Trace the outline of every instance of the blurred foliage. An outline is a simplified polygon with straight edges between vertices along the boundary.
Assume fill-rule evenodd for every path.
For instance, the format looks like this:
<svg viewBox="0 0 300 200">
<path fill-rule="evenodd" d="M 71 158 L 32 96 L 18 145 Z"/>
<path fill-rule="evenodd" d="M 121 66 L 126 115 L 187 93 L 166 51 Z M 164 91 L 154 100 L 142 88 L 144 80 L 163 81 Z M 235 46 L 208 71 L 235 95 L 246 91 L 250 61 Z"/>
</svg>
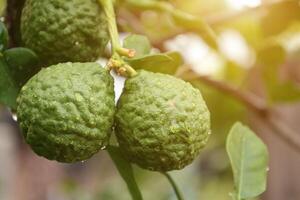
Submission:
<svg viewBox="0 0 300 200">
<path fill-rule="evenodd" d="M 269 36 L 280 33 L 290 26 L 293 23 L 300 20 L 300 11 L 299 2 L 297 1 L 286 1 L 285 3 L 277 4 L 274 5 L 269 8 L 266 15 L 262 18 L 261 22 L 261 26 L 263 27 L 264 32 L 266 36 Z"/>
<path fill-rule="evenodd" d="M 5 12 L 6 6 L 6 0 L 0 0 L 0 16 L 3 16 Z"/>
<path fill-rule="evenodd" d="M 258 52 L 257 59 L 257 63 L 261 70 L 267 89 L 269 96 L 269 102 L 296 101 L 300 99 L 300 88 L 294 83 L 290 80 L 281 80 L 280 75 L 282 72 L 283 65 L 287 57 L 285 49 L 279 44 L 275 43 L 270 43 L 272 44 L 268 44 Z"/>
</svg>

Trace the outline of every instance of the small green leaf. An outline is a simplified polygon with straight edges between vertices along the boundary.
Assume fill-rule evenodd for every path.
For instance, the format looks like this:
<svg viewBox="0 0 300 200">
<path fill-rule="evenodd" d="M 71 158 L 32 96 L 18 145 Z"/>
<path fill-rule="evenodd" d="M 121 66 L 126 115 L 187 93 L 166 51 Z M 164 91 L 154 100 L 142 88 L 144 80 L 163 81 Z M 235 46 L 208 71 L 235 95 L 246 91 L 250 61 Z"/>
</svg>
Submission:
<svg viewBox="0 0 300 200">
<path fill-rule="evenodd" d="M 20 88 L 19 88 L 10 74 L 9 71 L 8 67 L 3 57 L 1 58 L 0 59 L 0 103 L 10 107 L 13 109 L 16 109 L 16 99 L 18 95 L 19 91 Z"/>
<path fill-rule="evenodd" d="M 126 183 L 129 190 L 131 194 L 133 200 L 143 200 L 142 195 L 135 180 L 132 167 L 130 163 L 123 157 L 122 152 L 119 148 L 119 147 L 112 146 L 108 146 L 107 149 L 108 152 L 115 165 L 119 172 L 122 177 Z"/>
<path fill-rule="evenodd" d="M 17 84 L 20 86 L 24 85 L 32 76 L 38 72 L 40 68 L 37 67 L 37 66 L 39 62 L 37 55 L 32 51 L 31 50 L 26 48 L 18 47 L 19 48 L 14 48 L 7 50 L 4 52 L 4 56 L 9 67 L 10 72 Z"/>
<path fill-rule="evenodd" d="M 125 38 L 124 43 L 124 48 L 133 49 L 136 51 L 136 55 L 135 56 L 136 58 L 139 57 L 146 55 L 150 53 L 152 47 L 151 46 L 150 42 L 146 36 L 133 34 Z"/>
<path fill-rule="evenodd" d="M 268 155 L 267 148 L 263 142 L 247 127 L 239 123 L 235 123 L 231 129 L 229 134 L 227 138 L 226 146 L 227 152 L 229 156 L 233 171 L 235 187 L 235 195 L 237 200 L 245 199 L 255 197 L 259 195 L 266 190 L 266 186 L 267 168 L 268 160 Z"/>
<path fill-rule="evenodd" d="M 8 44 L 8 32 L 3 22 L 0 21 L 0 51 L 3 51 L 7 48 Z"/>
<path fill-rule="evenodd" d="M 128 59 L 127 61 L 131 67 L 132 66 L 135 69 L 142 69 L 154 72 L 169 74 L 174 75 L 180 65 L 182 65 L 182 59 L 180 54 L 176 52 L 169 52 L 171 53 L 159 54 L 149 55 L 134 59 Z"/>
</svg>

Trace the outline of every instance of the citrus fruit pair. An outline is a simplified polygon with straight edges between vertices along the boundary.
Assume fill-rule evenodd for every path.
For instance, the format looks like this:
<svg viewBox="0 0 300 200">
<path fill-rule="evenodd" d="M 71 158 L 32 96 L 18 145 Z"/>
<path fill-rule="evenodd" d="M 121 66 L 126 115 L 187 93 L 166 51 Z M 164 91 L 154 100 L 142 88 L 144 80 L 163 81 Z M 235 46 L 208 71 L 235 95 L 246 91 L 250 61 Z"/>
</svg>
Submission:
<svg viewBox="0 0 300 200">
<path fill-rule="evenodd" d="M 180 169 L 192 162 L 206 143 L 210 132 L 210 125 L 209 112 L 199 90 L 195 89 L 188 83 L 168 75 L 143 71 L 138 71 L 138 75 L 127 79 L 123 93 L 116 107 L 114 101 L 113 79 L 107 70 L 94 63 L 65 63 L 52 66 L 42 70 L 30 80 L 22 89 L 19 96 L 17 109 L 18 119 L 24 134 L 25 139 L 36 153 L 49 159 L 64 162 L 74 162 L 87 159 L 107 145 L 114 126 L 120 147 L 128 159 L 146 169 L 161 171 Z"/>
</svg>

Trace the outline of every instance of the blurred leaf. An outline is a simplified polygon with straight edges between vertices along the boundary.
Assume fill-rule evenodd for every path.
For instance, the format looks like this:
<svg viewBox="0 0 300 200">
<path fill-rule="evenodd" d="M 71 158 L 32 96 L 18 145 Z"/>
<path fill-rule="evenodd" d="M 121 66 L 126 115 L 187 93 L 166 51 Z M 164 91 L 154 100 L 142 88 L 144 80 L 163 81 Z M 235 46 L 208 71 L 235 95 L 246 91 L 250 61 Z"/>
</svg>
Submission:
<svg viewBox="0 0 300 200">
<path fill-rule="evenodd" d="M 6 4 L 7 6 L 7 1 L 5 0 L 0 0 L 0 16 L 3 16 L 5 14 Z"/>
<path fill-rule="evenodd" d="M 224 24 L 224 25 L 226 29 L 238 31 L 244 38 L 250 46 L 254 47 L 260 45 L 264 38 L 262 29 L 259 18 L 255 14 L 253 15 L 248 15 L 242 16 L 233 20 L 231 20 Z"/>
<path fill-rule="evenodd" d="M 8 67 L 3 57 L 1 58 L 0 59 L 0 103 L 1 103 L 14 109 L 16 109 L 16 99 L 19 92 L 19 88 L 10 74 L 9 71 Z"/>
<path fill-rule="evenodd" d="M 170 53 L 149 55 L 134 59 L 128 59 L 127 61 L 131 67 L 132 66 L 135 69 L 142 69 L 154 72 L 169 74 L 174 75 L 180 65 L 182 65 L 182 59 L 180 54 L 176 52 L 168 52 Z"/>
<path fill-rule="evenodd" d="M 143 200 L 142 195 L 135 180 L 132 167 L 130 163 L 123 157 L 122 152 L 118 147 L 112 146 L 108 146 L 107 149 L 108 152 L 115 165 L 119 172 L 122 177 L 126 183 L 129 190 L 131 194 L 133 200 Z"/>
<path fill-rule="evenodd" d="M 241 86 L 245 81 L 247 73 L 248 72 L 247 69 L 240 66 L 234 62 L 230 61 L 227 61 L 227 62 L 222 69 L 223 73 L 223 79 L 227 81 L 236 85 Z"/>
<path fill-rule="evenodd" d="M 270 7 L 265 17 L 261 20 L 263 29 L 266 36 L 274 35 L 280 33 L 286 29 L 289 25 L 298 20 L 300 20 L 300 9 L 299 2 L 295 0 L 296 1 L 285 1 L 287 2 L 282 1 L 282 3 L 277 3 Z"/>
<path fill-rule="evenodd" d="M 276 65 L 277 66 L 283 64 L 284 60 L 285 62 L 286 54 L 285 49 L 280 44 L 275 41 L 268 41 L 270 42 L 266 42 L 263 47 L 260 48 L 257 54 L 257 62 L 267 66 L 272 66 Z"/>
<path fill-rule="evenodd" d="M 3 22 L 0 21 L 0 51 L 3 51 L 7 48 L 8 44 L 8 32 Z"/>
<path fill-rule="evenodd" d="M 150 53 L 152 47 L 151 46 L 150 42 L 146 36 L 133 34 L 131 35 L 130 35 L 124 39 L 124 48 L 133 49 L 137 50 L 136 51 L 136 53 L 135 57 L 140 57 L 146 55 Z"/>
<path fill-rule="evenodd" d="M 17 84 L 20 86 L 24 85 L 33 75 L 37 73 L 39 69 L 37 66 L 39 62 L 38 56 L 32 51 L 31 50 L 26 48 L 18 47 L 19 48 L 15 48 L 9 49 L 4 52 L 4 56 L 9 67 L 10 72 Z"/>
<path fill-rule="evenodd" d="M 234 178 L 236 199 L 238 200 L 250 198 L 255 197 L 259 195 L 265 191 L 266 187 L 267 170 L 268 160 L 268 153 L 267 148 L 263 142 L 247 127 L 238 122 L 234 124 L 227 138 L 226 149 L 232 166 Z"/>
<path fill-rule="evenodd" d="M 284 48 L 280 44 L 276 43 L 270 43 L 265 46 L 258 51 L 257 56 L 257 63 L 261 68 L 264 81 L 265 82 L 270 102 L 277 102 L 296 101 L 300 99 L 300 88 L 294 82 L 287 80 L 280 80 L 279 76 L 280 74 L 280 68 L 283 64 L 286 58 L 286 53 Z"/>
<path fill-rule="evenodd" d="M 184 64 L 183 58 L 181 54 L 180 53 L 175 51 L 170 51 L 172 52 L 168 52 L 164 54 L 172 58 L 177 65 L 180 66 Z"/>
</svg>

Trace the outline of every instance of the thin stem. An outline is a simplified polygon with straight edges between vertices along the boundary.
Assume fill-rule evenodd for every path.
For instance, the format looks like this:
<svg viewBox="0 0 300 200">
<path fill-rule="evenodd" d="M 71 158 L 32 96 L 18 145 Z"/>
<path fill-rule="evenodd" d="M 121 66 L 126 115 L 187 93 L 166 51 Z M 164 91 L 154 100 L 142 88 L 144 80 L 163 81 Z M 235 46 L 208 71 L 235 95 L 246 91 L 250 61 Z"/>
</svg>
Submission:
<svg viewBox="0 0 300 200">
<path fill-rule="evenodd" d="M 168 180 L 172 186 L 176 195 L 178 200 L 184 200 L 183 196 L 180 191 L 178 187 L 172 177 L 166 172 L 161 172 Z"/>
<path fill-rule="evenodd" d="M 112 1 L 110 0 L 98 0 L 102 6 L 104 10 L 106 17 L 108 25 L 108 28 L 111 40 L 112 50 L 113 53 L 116 53 L 118 48 L 121 48 L 121 45 L 119 40 L 119 36 L 116 23 L 116 18 Z"/>
</svg>

